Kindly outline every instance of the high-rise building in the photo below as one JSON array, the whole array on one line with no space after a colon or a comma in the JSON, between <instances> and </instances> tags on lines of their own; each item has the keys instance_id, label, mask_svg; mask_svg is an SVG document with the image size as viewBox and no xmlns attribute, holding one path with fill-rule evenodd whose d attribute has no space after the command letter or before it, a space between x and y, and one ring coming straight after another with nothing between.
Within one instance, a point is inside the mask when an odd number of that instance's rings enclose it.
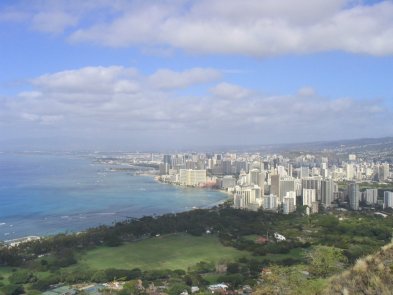
<instances>
[{"instance_id":1,"label":"high-rise building","mask_svg":"<svg viewBox=\"0 0 393 295\"><path fill-rule=\"evenodd\" d=\"M264 195L265 183L266 173L263 171L259 173L258 181L257 185L261 188L261 193L262 197Z\"/></svg>"},{"instance_id":2,"label":"high-rise building","mask_svg":"<svg viewBox=\"0 0 393 295\"><path fill-rule=\"evenodd\" d=\"M278 165L277 168L277 174L279 174L281 176L287 176L287 173L284 166Z\"/></svg>"},{"instance_id":3,"label":"high-rise building","mask_svg":"<svg viewBox=\"0 0 393 295\"><path fill-rule=\"evenodd\" d=\"M293 177L293 166L290 164L288 164L288 176Z\"/></svg>"},{"instance_id":4,"label":"high-rise building","mask_svg":"<svg viewBox=\"0 0 393 295\"><path fill-rule=\"evenodd\" d=\"M317 176L315 177L309 177L302 179L302 189L315 189L316 199L317 201L321 201L321 182L322 178Z\"/></svg>"},{"instance_id":5,"label":"high-rise building","mask_svg":"<svg viewBox=\"0 0 393 295\"><path fill-rule=\"evenodd\" d=\"M369 205L377 204L378 194L378 189L366 189L366 191L364 193L364 201Z\"/></svg>"},{"instance_id":6,"label":"high-rise building","mask_svg":"<svg viewBox=\"0 0 393 295\"><path fill-rule=\"evenodd\" d=\"M321 181L321 200L322 204L326 207L330 207L334 199L334 183L332 179L326 179Z\"/></svg>"},{"instance_id":7,"label":"high-rise building","mask_svg":"<svg viewBox=\"0 0 393 295\"><path fill-rule=\"evenodd\" d=\"M220 182L221 185L219 186L223 189L226 189L232 187L234 187L236 184L236 180L233 176L229 175L227 175L223 177Z\"/></svg>"},{"instance_id":8,"label":"high-rise building","mask_svg":"<svg viewBox=\"0 0 393 295\"><path fill-rule=\"evenodd\" d=\"M278 197L280 197L280 177L277 173L276 175L271 175L271 184L270 193Z\"/></svg>"},{"instance_id":9,"label":"high-rise building","mask_svg":"<svg viewBox=\"0 0 393 295\"><path fill-rule=\"evenodd\" d=\"M259 199L260 193L260 189L259 187L255 185L256 186L236 186L235 188L234 203L235 208L246 209L248 209L255 208L257 204L258 204L257 199Z\"/></svg>"},{"instance_id":10,"label":"high-rise building","mask_svg":"<svg viewBox=\"0 0 393 295\"><path fill-rule=\"evenodd\" d=\"M283 202L283 199L285 195L289 192L295 191L295 183L294 178L287 176L286 177L282 177L280 178L279 187L279 198L280 202Z\"/></svg>"},{"instance_id":11,"label":"high-rise building","mask_svg":"<svg viewBox=\"0 0 393 295\"><path fill-rule=\"evenodd\" d=\"M349 205L350 209L355 210L359 210L359 206L360 196L359 186L357 183L353 182L354 183L350 183L348 187Z\"/></svg>"},{"instance_id":12,"label":"high-rise building","mask_svg":"<svg viewBox=\"0 0 393 295\"><path fill-rule=\"evenodd\" d=\"M300 173L299 178L302 178L300 179L307 177L309 177L310 174L309 167L306 167L302 166L299 171Z\"/></svg>"},{"instance_id":13,"label":"high-rise building","mask_svg":"<svg viewBox=\"0 0 393 295\"><path fill-rule=\"evenodd\" d=\"M168 174L170 169L170 165L166 163L160 163L159 166L159 171L160 175L166 175Z\"/></svg>"},{"instance_id":14,"label":"high-rise building","mask_svg":"<svg viewBox=\"0 0 393 295\"><path fill-rule=\"evenodd\" d=\"M295 204L296 200L296 196L292 196L288 195L284 197L283 202L283 212L284 214L288 214L295 211L296 210L296 206Z\"/></svg>"},{"instance_id":15,"label":"high-rise building","mask_svg":"<svg viewBox=\"0 0 393 295\"><path fill-rule=\"evenodd\" d=\"M354 179L354 168L353 164L346 164L346 177L349 181L350 180Z\"/></svg>"},{"instance_id":16,"label":"high-rise building","mask_svg":"<svg viewBox=\"0 0 393 295\"><path fill-rule=\"evenodd\" d=\"M232 174L232 164L230 160L224 160L221 165L222 167L222 171L224 175L227 175Z\"/></svg>"},{"instance_id":17,"label":"high-rise building","mask_svg":"<svg viewBox=\"0 0 393 295\"><path fill-rule=\"evenodd\" d=\"M393 208L393 192L387 191L385 191L384 194L384 208Z\"/></svg>"},{"instance_id":18,"label":"high-rise building","mask_svg":"<svg viewBox=\"0 0 393 295\"><path fill-rule=\"evenodd\" d=\"M239 173L243 170L247 173L248 173L249 167L248 163L245 161L237 161L234 163L235 169L235 173Z\"/></svg>"},{"instance_id":19,"label":"high-rise building","mask_svg":"<svg viewBox=\"0 0 393 295\"><path fill-rule=\"evenodd\" d=\"M380 165L378 171L378 180L380 181L384 181L388 179L390 172L389 164L387 163L383 163L385 164Z\"/></svg>"},{"instance_id":20,"label":"high-rise building","mask_svg":"<svg viewBox=\"0 0 393 295\"><path fill-rule=\"evenodd\" d=\"M264 200L263 205L264 209L269 210L276 210L277 208L277 197L275 195L272 194L264 196Z\"/></svg>"},{"instance_id":21,"label":"high-rise building","mask_svg":"<svg viewBox=\"0 0 393 295\"><path fill-rule=\"evenodd\" d=\"M294 203L293 201L295 208L296 206L296 192L294 191L290 191L285 194L284 198L287 197L292 198L294 199Z\"/></svg>"},{"instance_id":22,"label":"high-rise building","mask_svg":"<svg viewBox=\"0 0 393 295\"><path fill-rule=\"evenodd\" d=\"M312 207L312 203L316 201L316 190L314 189L305 189L304 187L303 192L303 205L311 208Z\"/></svg>"},{"instance_id":23,"label":"high-rise building","mask_svg":"<svg viewBox=\"0 0 393 295\"><path fill-rule=\"evenodd\" d=\"M167 154L168 155L164 155L163 159L163 163L169 165L169 168L173 167L172 166L172 156Z\"/></svg>"},{"instance_id":24,"label":"high-rise building","mask_svg":"<svg viewBox=\"0 0 393 295\"><path fill-rule=\"evenodd\" d=\"M311 207L311 213L314 214L318 213L319 211L319 202L315 201L316 202L312 202Z\"/></svg>"},{"instance_id":25,"label":"high-rise building","mask_svg":"<svg viewBox=\"0 0 393 295\"><path fill-rule=\"evenodd\" d=\"M248 183L251 185L258 185L259 181L259 179L260 171L257 169L253 169L249 171L248 178Z\"/></svg>"},{"instance_id":26,"label":"high-rise building","mask_svg":"<svg viewBox=\"0 0 393 295\"><path fill-rule=\"evenodd\" d=\"M207 180L206 174L206 170L200 170L184 169L180 169L179 183L182 185L189 186L197 186L203 184L205 184Z\"/></svg>"},{"instance_id":27,"label":"high-rise building","mask_svg":"<svg viewBox=\"0 0 393 295\"><path fill-rule=\"evenodd\" d=\"M329 176L329 170L325 168L321 168L321 173L320 173L323 178L328 178Z\"/></svg>"}]
</instances>

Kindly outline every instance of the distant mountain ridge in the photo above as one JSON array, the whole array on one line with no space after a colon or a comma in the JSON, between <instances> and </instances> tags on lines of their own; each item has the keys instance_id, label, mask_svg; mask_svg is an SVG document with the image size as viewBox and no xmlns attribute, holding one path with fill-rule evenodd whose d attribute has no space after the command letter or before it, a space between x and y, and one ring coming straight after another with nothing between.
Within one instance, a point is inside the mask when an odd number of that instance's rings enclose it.
<instances>
[{"instance_id":1,"label":"distant mountain ridge","mask_svg":"<svg viewBox=\"0 0 393 295\"><path fill-rule=\"evenodd\" d=\"M326 150L354 150L352 151L370 149L374 150L376 149L393 148L393 137L383 137L381 138L366 138L352 139L332 140L309 142L292 143L272 144L266 144L256 145L258 144L240 146L238 145L228 145L205 147L200 147L197 149L218 151L235 152L286 152L290 151L315 152Z\"/></svg>"}]
</instances>

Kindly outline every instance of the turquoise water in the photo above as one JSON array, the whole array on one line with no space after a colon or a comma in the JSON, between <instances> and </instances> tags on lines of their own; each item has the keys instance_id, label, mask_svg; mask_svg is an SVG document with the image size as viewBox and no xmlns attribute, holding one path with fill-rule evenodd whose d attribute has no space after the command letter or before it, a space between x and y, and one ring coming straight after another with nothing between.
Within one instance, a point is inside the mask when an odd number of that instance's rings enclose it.
<instances>
[{"instance_id":1,"label":"turquoise water","mask_svg":"<svg viewBox=\"0 0 393 295\"><path fill-rule=\"evenodd\" d=\"M226 200L227 196L217 191L200 189L184 188L156 182L153 177L143 176L135 176L128 172L110 171L110 166L95 163L93 158L86 156L52 154L0 153L0 240L6 240L29 235L48 235L63 232L78 231L102 224L109 224L131 217L141 217L147 215L160 214L190 210L194 207L205 208Z\"/></svg>"}]
</instances>

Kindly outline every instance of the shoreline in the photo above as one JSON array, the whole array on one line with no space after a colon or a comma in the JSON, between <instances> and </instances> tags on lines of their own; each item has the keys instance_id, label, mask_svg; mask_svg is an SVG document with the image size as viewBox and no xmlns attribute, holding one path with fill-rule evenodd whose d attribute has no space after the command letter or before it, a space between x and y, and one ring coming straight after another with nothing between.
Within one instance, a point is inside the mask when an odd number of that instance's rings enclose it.
<instances>
[{"instance_id":1,"label":"shoreline","mask_svg":"<svg viewBox=\"0 0 393 295\"><path fill-rule=\"evenodd\" d=\"M115 220L110 224L104 224L104 223L93 226L87 228L82 230L72 231L68 230L64 231L60 231L54 234L40 235L31 234L7 240L0 239L0 249L2 244L6 247L13 247L23 243L53 237L59 235L79 234L84 233L91 229L97 228L101 226L105 226L112 227L115 222L122 222L136 220L143 217L156 217L171 213L182 213L200 209L201 210L208 210L223 204L229 199L225 200L221 200L205 206L195 207L197 206L191 208L174 212L169 212L157 215L157 214L146 215L138 218L135 218L131 216L125 217L121 220Z\"/></svg>"},{"instance_id":2,"label":"shoreline","mask_svg":"<svg viewBox=\"0 0 393 295\"><path fill-rule=\"evenodd\" d=\"M181 213L195 210L199 209L206 210L222 205L229 201L232 194L226 191L218 189L211 189L210 190L221 193L226 195L226 197L218 201L213 202L202 206L198 206L188 207L174 211L157 214L155 213L144 215L140 217L126 216L125 215L119 216L115 215L122 212L90 212L86 214L95 215L114 215L114 217L110 223L102 223L92 226L88 226L83 229L75 230L70 230L68 229L59 231L54 233L44 234L37 234L33 232L29 233L25 235L17 236L11 239L0 238L0 243L2 243L6 246L10 246L10 244L15 242L20 243L31 241L31 236L34 239L43 239L53 237L60 234L74 234L83 233L90 229L95 228L102 226L106 226L110 227L114 225L114 223L141 218L145 216L160 216L171 213ZM80 216L80 213L76 213L72 215L67 215L67 217L72 217ZM63 218L64 216L53 215L52 217L59 218ZM203 190L207 188L202 188L196 187ZM154 175L149 175L154 178ZM171 184L169 183L162 183L165 184ZM142 175L145 176L150 176L148 175ZM163 182L157 181L161 183Z\"/></svg>"},{"instance_id":3,"label":"shoreline","mask_svg":"<svg viewBox=\"0 0 393 295\"><path fill-rule=\"evenodd\" d=\"M170 185L187 188L202 189L217 191L225 194L231 196L233 196L234 195L230 192L226 190L218 188L211 187L195 186L186 186L171 182L167 182L163 181L160 180L160 176L156 176L152 175L150 176L154 176L155 181L160 183ZM146 176L148 176L147 174Z\"/></svg>"}]
</instances>

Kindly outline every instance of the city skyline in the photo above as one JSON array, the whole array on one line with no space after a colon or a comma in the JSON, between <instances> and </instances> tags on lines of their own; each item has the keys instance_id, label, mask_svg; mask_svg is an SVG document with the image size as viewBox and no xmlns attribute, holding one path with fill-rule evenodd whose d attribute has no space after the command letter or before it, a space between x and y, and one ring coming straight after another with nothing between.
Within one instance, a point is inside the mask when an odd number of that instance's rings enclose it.
<instances>
[{"instance_id":1,"label":"city skyline","mask_svg":"<svg viewBox=\"0 0 393 295\"><path fill-rule=\"evenodd\" d=\"M310 142L357 138L393 136L393 86L389 78L393 76L393 3L389 1L290 1L200 1L103 1L3 1L0 5L1 46L0 99L0 145L6 149L116 149L120 148L150 149L212 145L240 145Z\"/></svg>"}]
</instances>

